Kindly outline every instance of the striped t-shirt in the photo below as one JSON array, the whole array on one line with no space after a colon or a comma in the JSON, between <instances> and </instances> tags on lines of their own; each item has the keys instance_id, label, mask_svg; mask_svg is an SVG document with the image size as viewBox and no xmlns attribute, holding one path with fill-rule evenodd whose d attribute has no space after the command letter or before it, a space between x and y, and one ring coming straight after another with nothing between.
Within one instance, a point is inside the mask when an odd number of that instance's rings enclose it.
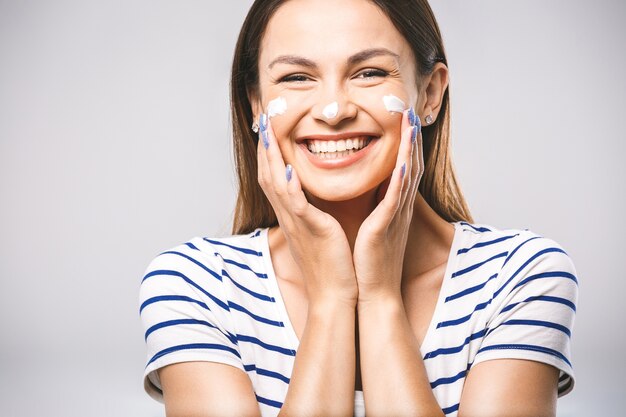
<instances>
[{"instance_id":1,"label":"striped t-shirt","mask_svg":"<svg viewBox=\"0 0 626 417\"><path fill-rule=\"evenodd\" d=\"M570 258L557 243L526 230L498 230L490 226L456 222L453 242L435 311L421 347L421 353L434 395L446 416L456 416L465 378L471 366L486 360L501 358L526 359L550 364L560 370L559 395L567 394L573 387L573 373L570 356L570 340L578 293L576 273ZM287 314L272 266L268 243L268 229L259 229L250 234L216 239L197 237L158 255L149 265L140 287L140 314L144 327L148 353L144 377L145 390L154 398L163 401L157 369L172 363L191 361L208 361L229 364L246 372L250 379L263 416L276 416L285 399L299 342ZM364 415L362 391L355 393L355 415Z\"/></svg>"}]
</instances>

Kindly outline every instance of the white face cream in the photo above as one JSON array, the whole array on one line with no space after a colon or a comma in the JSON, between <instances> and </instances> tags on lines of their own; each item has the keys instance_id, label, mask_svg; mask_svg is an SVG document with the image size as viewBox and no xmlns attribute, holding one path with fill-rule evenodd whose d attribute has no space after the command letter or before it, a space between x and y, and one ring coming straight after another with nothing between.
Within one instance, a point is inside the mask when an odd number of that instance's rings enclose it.
<instances>
[{"instance_id":1,"label":"white face cream","mask_svg":"<svg viewBox=\"0 0 626 417\"><path fill-rule=\"evenodd\" d=\"M406 106L402 100L392 94L383 96L383 102L385 107L389 112L394 113L401 113L405 110Z\"/></svg>"},{"instance_id":2,"label":"white face cream","mask_svg":"<svg viewBox=\"0 0 626 417\"><path fill-rule=\"evenodd\" d=\"M285 113L287 106L286 100L282 96L272 100L268 103L267 110L267 116L270 118L277 115L281 115Z\"/></svg>"},{"instance_id":3,"label":"white face cream","mask_svg":"<svg viewBox=\"0 0 626 417\"><path fill-rule=\"evenodd\" d=\"M338 113L338 104L337 102L333 102L324 107L324 108L322 112L324 116L328 119L332 119L336 117Z\"/></svg>"}]
</instances>

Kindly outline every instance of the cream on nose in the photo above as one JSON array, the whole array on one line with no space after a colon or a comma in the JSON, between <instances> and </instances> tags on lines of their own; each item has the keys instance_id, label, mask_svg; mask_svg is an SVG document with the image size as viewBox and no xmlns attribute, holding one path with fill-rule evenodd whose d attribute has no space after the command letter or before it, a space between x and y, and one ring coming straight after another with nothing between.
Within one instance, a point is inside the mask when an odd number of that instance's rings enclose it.
<instances>
[{"instance_id":1,"label":"cream on nose","mask_svg":"<svg viewBox=\"0 0 626 417\"><path fill-rule=\"evenodd\" d=\"M332 119L336 117L338 113L339 108L338 103L335 101L325 106L322 112L325 118L330 119Z\"/></svg>"}]
</instances>

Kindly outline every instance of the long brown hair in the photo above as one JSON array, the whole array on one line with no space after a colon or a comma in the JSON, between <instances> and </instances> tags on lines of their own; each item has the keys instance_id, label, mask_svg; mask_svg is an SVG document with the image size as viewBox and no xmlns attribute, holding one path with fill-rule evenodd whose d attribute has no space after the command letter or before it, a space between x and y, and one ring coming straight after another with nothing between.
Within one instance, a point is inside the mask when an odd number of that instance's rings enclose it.
<instances>
[{"instance_id":1,"label":"long brown hair","mask_svg":"<svg viewBox=\"0 0 626 417\"><path fill-rule=\"evenodd\" d=\"M258 137L250 128L253 122L252 108L249 99L249 93L258 94L258 63L261 41L270 18L286 0L256 0L251 7L244 22L236 45L232 67L230 93L234 155L239 187L233 222L233 233L238 234L248 233L259 227L270 227L278 224L274 211L258 183L257 176L257 145ZM425 170L419 186L420 193L437 214L447 221L473 221L455 176L450 154L450 118L449 87L444 94L439 114L434 124L423 127L423 135ZM442 37L436 20L427 0L370 0L385 13L410 45L416 58L416 66L420 76L431 74L437 62L447 63Z\"/></svg>"}]
</instances>

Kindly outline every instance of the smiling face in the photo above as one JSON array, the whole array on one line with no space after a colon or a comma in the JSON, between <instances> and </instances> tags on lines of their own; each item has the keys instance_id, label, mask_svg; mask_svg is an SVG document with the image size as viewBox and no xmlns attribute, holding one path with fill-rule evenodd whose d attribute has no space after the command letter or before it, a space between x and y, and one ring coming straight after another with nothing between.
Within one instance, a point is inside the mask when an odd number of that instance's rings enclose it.
<instances>
[{"instance_id":1,"label":"smiling face","mask_svg":"<svg viewBox=\"0 0 626 417\"><path fill-rule=\"evenodd\" d=\"M304 190L310 196L328 201L341 201L353 199L373 190L390 176L396 162L402 114L398 112L398 105L416 106L418 99L415 60L409 45L390 20L377 6L366 0L290 0L280 7L270 20L261 43L259 63L259 98L252 101L254 113L274 113L271 122L285 162L291 164L298 174Z\"/></svg>"}]
</instances>

